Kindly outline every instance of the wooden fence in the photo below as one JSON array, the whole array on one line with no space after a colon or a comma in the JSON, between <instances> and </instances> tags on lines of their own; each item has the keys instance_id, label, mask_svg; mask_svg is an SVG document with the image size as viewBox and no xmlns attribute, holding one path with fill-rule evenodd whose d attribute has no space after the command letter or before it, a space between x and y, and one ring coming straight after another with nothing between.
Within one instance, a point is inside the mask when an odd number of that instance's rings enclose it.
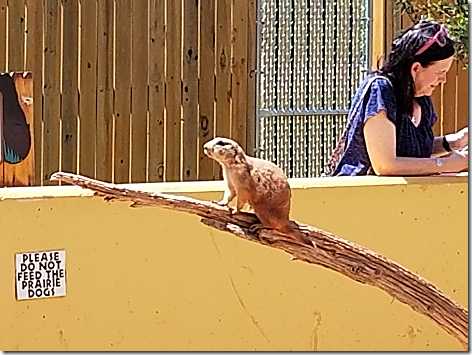
<instances>
[{"instance_id":1,"label":"wooden fence","mask_svg":"<svg viewBox=\"0 0 472 355\"><path fill-rule=\"evenodd\" d=\"M451 133L468 126L468 71L460 61L456 60L447 75L447 81L434 91L432 98L438 116L438 120L433 129L435 135L442 135ZM407 14L400 14L398 6L394 5L392 0L385 0L381 1L373 0L373 14L374 24L374 28L380 29L384 27L384 31L374 30L373 47L373 63L376 63L378 59L388 52L391 43L394 37L403 29L410 27L413 23Z\"/></svg>"},{"instance_id":2,"label":"wooden fence","mask_svg":"<svg viewBox=\"0 0 472 355\"><path fill-rule=\"evenodd\" d=\"M219 168L202 153L202 145L216 135L237 139L248 150L254 149L255 98L255 32L256 5L254 0L0 0L0 71L31 71L34 75L34 95L35 185L48 185L50 174L59 170L78 173L106 181L121 183L212 179L219 176Z\"/></svg>"},{"instance_id":3,"label":"wooden fence","mask_svg":"<svg viewBox=\"0 0 472 355\"><path fill-rule=\"evenodd\" d=\"M202 145L216 135L234 138L249 152L253 152L255 143L256 61L256 0L0 0L0 71L31 71L34 77L33 105L28 108L34 110L32 159L28 168L36 171L20 179L9 174L21 167L8 167L7 177L17 185L48 185L50 175L57 170L77 173L115 183L193 180L209 180L221 177L219 167L202 153ZM434 130L436 134L450 133L468 125L468 72L456 62L448 74L448 82L435 92L433 98L439 118ZM409 25L409 19L394 12L390 0L375 1L373 5L372 59L374 63L384 54L396 32Z\"/></svg>"}]
</instances>

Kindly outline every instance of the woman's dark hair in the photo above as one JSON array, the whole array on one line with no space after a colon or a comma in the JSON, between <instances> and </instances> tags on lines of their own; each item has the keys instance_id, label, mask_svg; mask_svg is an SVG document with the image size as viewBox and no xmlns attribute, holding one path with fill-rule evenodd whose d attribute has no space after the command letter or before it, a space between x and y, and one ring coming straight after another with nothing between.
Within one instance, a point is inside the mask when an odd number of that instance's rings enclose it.
<instances>
[{"instance_id":1,"label":"woman's dark hair","mask_svg":"<svg viewBox=\"0 0 472 355\"><path fill-rule=\"evenodd\" d=\"M435 21L425 20L421 20L406 30L393 41L390 51L384 64L375 74L385 75L392 83L394 88L398 112L402 114L412 115L413 107L414 92L413 79L411 73L411 67L413 63L418 62L424 67L426 67L433 62L449 58L454 55L455 51L453 42L447 34L445 35L446 41L444 47L435 42L423 52L417 56L416 54L420 48L440 31L441 25Z\"/></svg>"}]
</instances>

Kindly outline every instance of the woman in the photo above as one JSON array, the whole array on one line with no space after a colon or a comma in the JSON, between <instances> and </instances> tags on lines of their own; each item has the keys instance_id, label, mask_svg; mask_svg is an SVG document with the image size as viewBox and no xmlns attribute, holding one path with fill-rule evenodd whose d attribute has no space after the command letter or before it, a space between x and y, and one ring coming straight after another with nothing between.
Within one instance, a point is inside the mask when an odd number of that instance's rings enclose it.
<instances>
[{"instance_id":1,"label":"woman","mask_svg":"<svg viewBox=\"0 0 472 355\"><path fill-rule=\"evenodd\" d=\"M432 103L431 96L435 88L440 84L446 82L446 74L452 65L454 52L453 42L448 35L444 26L433 21L423 20L408 29L393 41L389 55L383 67L370 75L364 80L354 97L349 116L350 120L345 141L341 139L344 150L332 175L365 175L371 173L379 175L422 175L446 172L458 172L468 169L468 128L446 136L434 137L432 126L438 119Z\"/></svg>"}]
</instances>

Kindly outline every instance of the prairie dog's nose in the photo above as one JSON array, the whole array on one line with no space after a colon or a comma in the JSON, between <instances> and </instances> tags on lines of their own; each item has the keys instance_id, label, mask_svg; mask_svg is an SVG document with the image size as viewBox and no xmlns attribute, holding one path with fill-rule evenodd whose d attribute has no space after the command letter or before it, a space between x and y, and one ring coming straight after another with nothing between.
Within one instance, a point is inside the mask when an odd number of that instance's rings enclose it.
<instances>
[{"instance_id":1,"label":"prairie dog's nose","mask_svg":"<svg viewBox=\"0 0 472 355\"><path fill-rule=\"evenodd\" d=\"M211 142L206 142L208 143L204 144L203 149L204 152L207 156L209 152L209 143Z\"/></svg>"}]
</instances>

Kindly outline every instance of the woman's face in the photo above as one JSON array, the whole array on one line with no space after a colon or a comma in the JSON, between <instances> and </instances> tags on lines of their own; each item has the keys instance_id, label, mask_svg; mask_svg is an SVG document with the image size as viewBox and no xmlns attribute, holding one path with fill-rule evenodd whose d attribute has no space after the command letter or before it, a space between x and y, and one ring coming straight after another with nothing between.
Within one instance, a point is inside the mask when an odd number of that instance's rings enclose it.
<instances>
[{"instance_id":1,"label":"woman's face","mask_svg":"<svg viewBox=\"0 0 472 355\"><path fill-rule=\"evenodd\" d=\"M414 62L411 68L411 73L413 78L415 94L414 93L415 97L426 96L431 96L435 88L440 84L446 82L446 75L449 70L451 66L453 61L453 57L449 57L449 58L442 60L437 61L430 63L427 67L423 67L419 62Z\"/></svg>"}]
</instances>

